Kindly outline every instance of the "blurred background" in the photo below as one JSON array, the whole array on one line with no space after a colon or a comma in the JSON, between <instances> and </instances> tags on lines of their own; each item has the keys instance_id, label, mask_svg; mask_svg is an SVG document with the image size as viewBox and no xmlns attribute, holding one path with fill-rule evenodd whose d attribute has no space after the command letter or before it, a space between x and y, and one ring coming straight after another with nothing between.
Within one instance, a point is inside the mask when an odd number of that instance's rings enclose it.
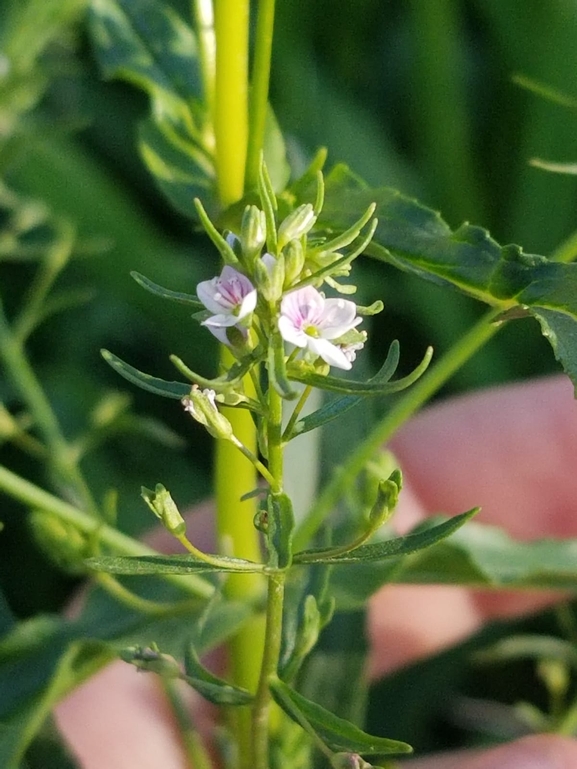
<instances>
[{"instance_id":1,"label":"blurred background","mask_svg":"<svg viewBox=\"0 0 577 769\"><path fill-rule=\"evenodd\" d=\"M0 190L0 291L9 317L29 287L39 251L54 222L64 217L77 231L78 253L58 280L58 289L85 301L51 317L32 334L28 348L37 373L70 439L81 442L88 429L99 435L83 466L99 500L112 486L118 489L121 527L132 533L146 529L152 522L139 496L140 486L163 482L183 507L209 495L212 447L203 430L183 420L179 404L142 393L118 378L99 357L104 346L142 370L170 379L178 378L167 358L173 352L198 372L215 373L215 341L190 318L186 308L162 302L139 288L128 274L133 269L170 288L189 292L216 271L216 257L188 220L170 208L138 157L135 138L138 121L148 114L147 98L126 84L103 82L92 54L81 1L64 0L49 15L44 0L4 0L0 5L0 49L20 58L21 72L16 79L0 52L0 166L4 186ZM573 0L314 0L278 0L271 101L286 139L293 168L300 172L320 145L329 148L328 166L343 160L372 186L393 186L436 209L453 228L465 220L487 227L500 243L517 242L528 252L549 255L577 230L577 177L552 174L529 166L530 158L577 162L577 3ZM411 368L431 343L441 355L484 310L473 301L365 260L357 272L360 304L383 298L386 311L375 320L369 351L362 364L368 371L380 362L393 338L401 341L402 367ZM51 565L32 540L22 508L3 496L0 500L0 584L13 611L19 617L60 609L76 583ZM534 321L512 322L458 374L441 395L556 370L549 346L541 340ZM52 485L41 466L0 435L0 461L47 489ZM42 203L37 225L28 229L15 222L11 194ZM388 404L376 404L334 430L361 432ZM566 106L515 84L520 75L568 96ZM0 370L0 402L14 414L22 408L17 395ZM339 432L325 436L324 473L339 458ZM438 661L418 675L430 677L432 693L451 677ZM173 0L174 8L187 17L189 3ZM453 661L451 687L461 669ZM406 717L419 719L418 707Z\"/></svg>"}]
</instances>

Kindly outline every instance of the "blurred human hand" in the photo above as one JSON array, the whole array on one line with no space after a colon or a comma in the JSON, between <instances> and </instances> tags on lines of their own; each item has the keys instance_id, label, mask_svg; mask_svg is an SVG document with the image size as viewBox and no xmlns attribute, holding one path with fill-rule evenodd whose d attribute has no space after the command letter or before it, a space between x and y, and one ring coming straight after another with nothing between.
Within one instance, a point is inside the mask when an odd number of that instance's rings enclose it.
<instances>
[{"instance_id":1,"label":"blurred human hand","mask_svg":"<svg viewBox=\"0 0 577 769\"><path fill-rule=\"evenodd\" d=\"M577 495L577 411L570 382L564 378L552 378L526 384L503 387L457 398L425 410L402 429L391 445L404 470L405 482L397 519L406 529L427 515L439 511L457 513L481 504L480 520L506 527L515 538L526 539L546 536L577 537L575 506ZM176 727L153 676L136 675L133 668L118 661L73 692L57 709L57 721L84 769L188 769ZM388 586L376 594L369 605L368 632L371 647L370 670L375 678L463 639L491 618L533 611L555 598L551 594L474 592L464 588L440 586ZM409 769L575 769L577 765L577 741L550 735L537 735L486 751L460 752L406 762ZM210 529L211 507L206 505L193 516L202 536ZM209 716L192 696L197 720L207 722Z\"/></svg>"}]
</instances>

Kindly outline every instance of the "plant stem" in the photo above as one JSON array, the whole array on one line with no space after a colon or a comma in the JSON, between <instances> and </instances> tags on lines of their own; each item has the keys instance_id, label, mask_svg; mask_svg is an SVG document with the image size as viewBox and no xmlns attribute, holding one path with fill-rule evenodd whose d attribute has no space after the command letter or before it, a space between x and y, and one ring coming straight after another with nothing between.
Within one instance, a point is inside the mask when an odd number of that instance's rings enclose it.
<instances>
[{"instance_id":1,"label":"plant stem","mask_svg":"<svg viewBox=\"0 0 577 769\"><path fill-rule=\"evenodd\" d=\"M257 21L254 58L250 93L249 116L249 130L246 172L246 189L256 188L258 181L261 154L264 144L267 112L274 24L275 6L275 0L260 0Z\"/></svg>"},{"instance_id":2,"label":"plant stem","mask_svg":"<svg viewBox=\"0 0 577 769\"><path fill-rule=\"evenodd\" d=\"M97 535L98 541L120 556L132 556L159 555L156 551L109 526L95 519L87 513L52 495L0 465L0 490L29 507L53 514L61 520L71 524L80 531L92 536ZM214 592L214 587L207 581L195 575L162 575L166 580L179 587L190 595L202 598L210 598Z\"/></svg>"},{"instance_id":3,"label":"plant stem","mask_svg":"<svg viewBox=\"0 0 577 769\"><path fill-rule=\"evenodd\" d=\"M269 728L271 700L269 685L270 677L276 675L281 646L282 632L282 621L285 573L281 572L269 576L268 587L265 642L260 677L253 710L253 725L252 732L253 760L252 765L253 769L269 769Z\"/></svg>"},{"instance_id":4,"label":"plant stem","mask_svg":"<svg viewBox=\"0 0 577 769\"><path fill-rule=\"evenodd\" d=\"M215 0L216 63L214 114L214 125L216 149L217 186L222 206L229 206L243 196L248 134L248 65L250 0Z\"/></svg>"},{"instance_id":5,"label":"plant stem","mask_svg":"<svg viewBox=\"0 0 577 769\"><path fill-rule=\"evenodd\" d=\"M166 678L161 678L163 688L179 727L179 733L182 739L185 753L191 769L212 769L212 763L209 754L204 745L201 737L182 698L174 681Z\"/></svg>"},{"instance_id":6,"label":"plant stem","mask_svg":"<svg viewBox=\"0 0 577 769\"><path fill-rule=\"evenodd\" d=\"M332 480L326 485L318 499L295 534L294 543L295 550L304 548L333 509L348 486L352 484L365 465L381 445L390 439L399 427L436 393L439 389L459 368L501 328L503 324L494 322L502 310L490 310L419 380L407 392L376 426L369 435L333 476Z\"/></svg>"},{"instance_id":7,"label":"plant stem","mask_svg":"<svg viewBox=\"0 0 577 769\"><path fill-rule=\"evenodd\" d=\"M7 321L0 299L0 359L4 364L7 374L34 417L35 422L50 450L52 465L61 479L69 486L71 491L85 509L95 516L99 515L97 506L75 459L74 454L66 442L55 414L29 362L22 345L13 334Z\"/></svg>"},{"instance_id":8,"label":"plant stem","mask_svg":"<svg viewBox=\"0 0 577 769\"><path fill-rule=\"evenodd\" d=\"M193 0L193 14L197 36L201 74L203 85L204 99L209 115L213 115L214 105L216 59L216 45L214 25L214 13L212 0Z\"/></svg>"}]
</instances>

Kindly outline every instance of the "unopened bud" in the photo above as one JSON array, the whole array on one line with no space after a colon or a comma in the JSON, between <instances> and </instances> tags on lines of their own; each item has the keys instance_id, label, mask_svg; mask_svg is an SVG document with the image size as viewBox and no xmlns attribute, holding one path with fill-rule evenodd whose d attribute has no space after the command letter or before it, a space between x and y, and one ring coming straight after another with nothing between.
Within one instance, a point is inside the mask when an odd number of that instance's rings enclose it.
<instances>
[{"instance_id":1,"label":"unopened bud","mask_svg":"<svg viewBox=\"0 0 577 769\"><path fill-rule=\"evenodd\" d=\"M243 216L241 226L241 241L244 255L250 260L256 258L260 253L266 241L266 220L264 212L255 206L251 205L246 207Z\"/></svg>"},{"instance_id":2,"label":"unopened bud","mask_svg":"<svg viewBox=\"0 0 577 769\"><path fill-rule=\"evenodd\" d=\"M228 440L233 439L233 431L232 426L228 419L219 412L215 400L216 394L214 390L207 389L201 390L194 384L189 395L184 397L181 402L187 412L197 421L205 426L207 430L213 437Z\"/></svg>"},{"instance_id":3,"label":"unopened bud","mask_svg":"<svg viewBox=\"0 0 577 769\"><path fill-rule=\"evenodd\" d=\"M285 263L282 255L277 258L266 252L262 258L255 261L254 268L254 275L258 291L265 300L269 302L277 302L282 297L285 272Z\"/></svg>"},{"instance_id":4,"label":"unopened bud","mask_svg":"<svg viewBox=\"0 0 577 769\"><path fill-rule=\"evenodd\" d=\"M278 248L281 249L292 240L297 240L310 231L317 219L312 204L305 204L298 207L282 221L278 230Z\"/></svg>"},{"instance_id":5,"label":"unopened bud","mask_svg":"<svg viewBox=\"0 0 577 769\"><path fill-rule=\"evenodd\" d=\"M154 492L144 487L141 488L141 495L144 500L152 511L170 533L176 536L184 535L186 528L186 524L168 490L161 484L157 484Z\"/></svg>"},{"instance_id":6,"label":"unopened bud","mask_svg":"<svg viewBox=\"0 0 577 769\"><path fill-rule=\"evenodd\" d=\"M169 655L161 653L156 646L148 647L136 647L129 647L120 651L120 656L124 661L134 665L138 668L149 672L153 672L167 678L178 678L182 675L181 670L176 660Z\"/></svg>"},{"instance_id":7,"label":"unopened bud","mask_svg":"<svg viewBox=\"0 0 577 769\"><path fill-rule=\"evenodd\" d=\"M283 252L285 260L285 286L289 287L300 278L305 262L305 256L303 247L299 240L293 240L288 243Z\"/></svg>"},{"instance_id":8,"label":"unopened bud","mask_svg":"<svg viewBox=\"0 0 577 769\"><path fill-rule=\"evenodd\" d=\"M380 526L388 520L394 511L398 502L399 493L402 486L402 476L399 469L393 471L388 479L384 480L379 483L377 494L377 498L369 514L369 520L372 527L376 528Z\"/></svg>"}]
</instances>

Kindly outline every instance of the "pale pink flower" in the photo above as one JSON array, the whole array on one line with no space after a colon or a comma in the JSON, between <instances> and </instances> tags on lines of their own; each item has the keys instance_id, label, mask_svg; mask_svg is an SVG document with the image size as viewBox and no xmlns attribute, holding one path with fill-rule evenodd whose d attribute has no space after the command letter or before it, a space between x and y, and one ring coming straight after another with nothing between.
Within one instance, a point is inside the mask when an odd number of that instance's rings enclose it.
<instances>
[{"instance_id":1,"label":"pale pink flower","mask_svg":"<svg viewBox=\"0 0 577 769\"><path fill-rule=\"evenodd\" d=\"M356 316L356 306L353 302L339 298L327 299L313 287L308 286L285 294L281 302L281 313L278 323L279 330L284 340L300 348L306 348L320 357L331 366L346 370L351 369L352 363L340 346L333 344L329 341L341 337L360 323L363 319Z\"/></svg>"},{"instance_id":2,"label":"pale pink flower","mask_svg":"<svg viewBox=\"0 0 577 769\"><path fill-rule=\"evenodd\" d=\"M257 292L249 279L231 266L226 265L219 276L207 281L203 281L197 285L197 296L207 309L214 314L202 322L222 343L229 344L226 329L235 326L246 336L247 332L246 327L239 323L255 310L257 299Z\"/></svg>"}]
</instances>

